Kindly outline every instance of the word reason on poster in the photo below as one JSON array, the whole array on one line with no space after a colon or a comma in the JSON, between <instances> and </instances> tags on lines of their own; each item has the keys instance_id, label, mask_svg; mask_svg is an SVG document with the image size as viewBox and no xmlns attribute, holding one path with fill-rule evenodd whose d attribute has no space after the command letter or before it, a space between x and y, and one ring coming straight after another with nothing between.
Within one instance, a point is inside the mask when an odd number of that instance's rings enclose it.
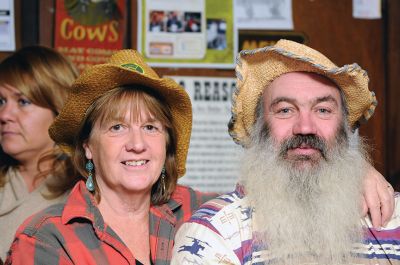
<instances>
[{"instance_id":1,"label":"word reason on poster","mask_svg":"<svg viewBox=\"0 0 400 265\"><path fill-rule=\"evenodd\" d=\"M238 161L241 148L233 142L228 133L227 125L231 115L231 96L236 87L234 78L200 77L192 77L172 76L173 79L183 86L191 97L193 109L193 121L192 134L186 168L186 175L178 181L182 184L187 185L199 190L211 192L225 192L233 190L238 177Z\"/></svg>"}]
</instances>

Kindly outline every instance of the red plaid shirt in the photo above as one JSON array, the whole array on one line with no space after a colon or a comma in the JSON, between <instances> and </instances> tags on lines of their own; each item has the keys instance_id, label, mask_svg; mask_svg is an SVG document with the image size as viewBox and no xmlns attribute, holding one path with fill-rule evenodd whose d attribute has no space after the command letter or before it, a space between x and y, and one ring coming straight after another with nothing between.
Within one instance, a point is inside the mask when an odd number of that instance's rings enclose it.
<instances>
[{"instance_id":1,"label":"red plaid shirt","mask_svg":"<svg viewBox=\"0 0 400 265\"><path fill-rule=\"evenodd\" d=\"M28 218L18 230L5 264L37 265L76 264L135 264L135 257L118 236L104 221L92 194L88 192L83 181L79 181L72 191L66 203L54 205ZM188 220L193 212L204 202L214 197L215 194L197 192L190 188L178 185L169 202L160 206L152 206L150 210L150 243L152 263L158 265L170 263L175 233L182 223Z\"/></svg>"}]
</instances>

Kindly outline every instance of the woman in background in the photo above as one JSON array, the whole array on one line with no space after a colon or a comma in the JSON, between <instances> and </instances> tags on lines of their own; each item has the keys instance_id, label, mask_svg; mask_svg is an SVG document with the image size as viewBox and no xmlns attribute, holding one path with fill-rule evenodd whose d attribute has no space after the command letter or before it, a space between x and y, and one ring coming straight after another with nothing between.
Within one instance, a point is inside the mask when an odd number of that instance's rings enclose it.
<instances>
[{"instance_id":1,"label":"woman in background","mask_svg":"<svg viewBox=\"0 0 400 265\"><path fill-rule=\"evenodd\" d=\"M68 191L74 184L76 174L69 156L62 151L51 139L48 133L49 127L63 106L68 94L70 86L77 77L77 72L73 65L59 53L49 48L38 46L31 46L19 50L0 63L0 215L0 258L4 259L18 227L28 216L53 204L64 200Z\"/></svg>"}]
</instances>

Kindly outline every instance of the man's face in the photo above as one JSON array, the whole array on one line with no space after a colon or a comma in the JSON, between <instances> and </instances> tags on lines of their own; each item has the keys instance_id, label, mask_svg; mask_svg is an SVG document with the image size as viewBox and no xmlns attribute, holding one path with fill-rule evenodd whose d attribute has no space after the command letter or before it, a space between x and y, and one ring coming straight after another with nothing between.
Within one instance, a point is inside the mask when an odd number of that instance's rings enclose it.
<instances>
[{"instance_id":1,"label":"man's face","mask_svg":"<svg viewBox=\"0 0 400 265\"><path fill-rule=\"evenodd\" d=\"M325 158L326 149L332 148L336 143L335 139L338 135L342 120L343 114L340 93L335 84L328 79L319 75L313 73L299 72L291 72L283 75L274 80L264 92L263 96L264 108L264 118L269 130L269 134L274 140L282 158L293 162L301 167L318 164L321 158Z\"/></svg>"},{"instance_id":2,"label":"man's face","mask_svg":"<svg viewBox=\"0 0 400 265\"><path fill-rule=\"evenodd\" d=\"M316 74L296 72L283 75L275 80L265 90L263 96L263 115L257 119L253 127L249 148L245 148L242 160L240 182L243 186L250 206L256 208L254 219L254 230L260 233L260 242L266 242L267 253L280 253L272 258L274 264L354 264L350 251L356 242L362 242L359 205L362 179L365 174L365 160L363 148L357 136L350 133L346 120L339 89L327 79Z\"/></svg>"}]
</instances>

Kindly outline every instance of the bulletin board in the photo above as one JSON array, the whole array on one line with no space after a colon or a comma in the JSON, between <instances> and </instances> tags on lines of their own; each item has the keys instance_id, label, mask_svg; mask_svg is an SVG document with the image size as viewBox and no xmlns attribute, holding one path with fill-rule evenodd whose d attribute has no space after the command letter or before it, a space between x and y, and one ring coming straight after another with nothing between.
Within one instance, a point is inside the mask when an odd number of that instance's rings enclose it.
<instances>
[{"instance_id":1,"label":"bulletin board","mask_svg":"<svg viewBox=\"0 0 400 265\"><path fill-rule=\"evenodd\" d=\"M375 42L371 45L365 45L370 43L372 38L380 39L384 34L383 20L363 20L352 18L352 0L345 0L340 6L333 1L315 1L303 0L287 1L272 1L276 3L291 3L293 12L293 30L297 35L293 38L300 38L309 45L325 54L339 65L356 62L363 66L368 72L370 76L370 85L376 93L380 106L385 106L384 88L381 81L385 79L384 55L380 52L385 51L383 42ZM220 87L229 80L234 80L235 73L233 68L209 68L155 66L154 68L160 76L172 76L179 81L200 82L203 90L211 77L211 83L218 83ZM367 137L374 150L371 154L372 159L375 163L376 168L382 172L386 171L386 164L385 160L386 154L385 142L386 128L384 120L384 108L378 107L373 118L367 125L361 128L361 134ZM50 27L54 24L54 6L55 0L40 0L40 42L45 45L54 46L53 31ZM138 38L140 29L137 15L139 11L137 0L127 1L128 15L127 35L124 44L126 48L138 49ZM267 38L263 39L262 34L254 39L256 44L266 43ZM276 10L272 10L271 15L276 14ZM256 1L261 5L265 1ZM271 34L273 30L269 29L267 33ZM248 1L236 0L244 3ZM218 107L222 109L222 102ZM283 31L281 28L274 31ZM210 89L215 89L213 84ZM246 37L252 38L251 34ZM363 47L362 50L356 47Z\"/></svg>"}]
</instances>

